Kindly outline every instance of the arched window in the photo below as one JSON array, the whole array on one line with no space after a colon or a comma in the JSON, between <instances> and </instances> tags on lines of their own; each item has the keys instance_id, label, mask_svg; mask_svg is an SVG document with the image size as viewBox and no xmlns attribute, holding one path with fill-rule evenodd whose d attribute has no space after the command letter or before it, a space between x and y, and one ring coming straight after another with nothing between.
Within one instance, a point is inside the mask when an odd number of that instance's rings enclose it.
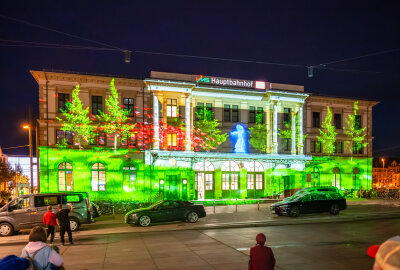
<instances>
[{"instance_id":1,"label":"arched window","mask_svg":"<svg viewBox=\"0 0 400 270\"><path fill-rule=\"evenodd\" d=\"M248 197L253 197L253 198L257 197L256 192L256 190L262 190L263 188L263 177L264 167L260 162L256 161L245 162L245 166L247 170L247 181Z\"/></svg>"},{"instance_id":2,"label":"arched window","mask_svg":"<svg viewBox=\"0 0 400 270\"><path fill-rule=\"evenodd\" d=\"M72 168L71 164L66 162L63 162L59 165L58 170L58 190L61 191L73 191L73 179Z\"/></svg>"},{"instance_id":3,"label":"arched window","mask_svg":"<svg viewBox=\"0 0 400 270\"><path fill-rule=\"evenodd\" d=\"M128 163L127 165L123 167L123 190L128 192L131 191L135 191L136 189L136 167L132 165L129 166Z\"/></svg>"},{"instance_id":4,"label":"arched window","mask_svg":"<svg viewBox=\"0 0 400 270\"><path fill-rule=\"evenodd\" d=\"M341 180L340 169L338 167L334 167L336 168L333 168L332 173L333 173L332 186L334 186L338 188L339 189L341 189Z\"/></svg>"},{"instance_id":5,"label":"arched window","mask_svg":"<svg viewBox=\"0 0 400 270\"><path fill-rule=\"evenodd\" d=\"M101 163L95 163L92 167L91 172L92 170L92 191L105 191L106 186L105 183L105 168L103 164Z\"/></svg>"},{"instance_id":6,"label":"arched window","mask_svg":"<svg viewBox=\"0 0 400 270\"><path fill-rule=\"evenodd\" d=\"M238 190L239 186L239 173L240 169L238 164L234 161L226 161L222 166L221 168L222 172L222 190Z\"/></svg>"},{"instance_id":7,"label":"arched window","mask_svg":"<svg viewBox=\"0 0 400 270\"><path fill-rule=\"evenodd\" d=\"M204 160L200 162L199 162L194 165L194 169L196 172L196 185L195 189L197 193L197 199L201 200L204 199L210 199L214 198L214 187L213 174L214 170L215 170L213 165L210 161Z\"/></svg>"}]
</instances>

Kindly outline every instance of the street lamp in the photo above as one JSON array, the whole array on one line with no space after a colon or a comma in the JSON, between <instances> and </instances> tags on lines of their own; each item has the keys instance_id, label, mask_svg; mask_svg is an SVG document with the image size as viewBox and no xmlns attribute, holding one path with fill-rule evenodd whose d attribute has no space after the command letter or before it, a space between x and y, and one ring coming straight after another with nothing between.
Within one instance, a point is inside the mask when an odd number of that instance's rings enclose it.
<instances>
[{"instance_id":1,"label":"street lamp","mask_svg":"<svg viewBox=\"0 0 400 270\"><path fill-rule=\"evenodd\" d=\"M25 129L28 129L29 133L29 143L30 161L30 171L31 189L31 193L33 193L34 186L33 183L33 150L32 141L31 126L28 124L23 125L24 130Z\"/></svg>"},{"instance_id":2,"label":"street lamp","mask_svg":"<svg viewBox=\"0 0 400 270\"><path fill-rule=\"evenodd\" d=\"M385 160L383 157L381 160L383 164L383 168L384 168Z\"/></svg>"}]
</instances>

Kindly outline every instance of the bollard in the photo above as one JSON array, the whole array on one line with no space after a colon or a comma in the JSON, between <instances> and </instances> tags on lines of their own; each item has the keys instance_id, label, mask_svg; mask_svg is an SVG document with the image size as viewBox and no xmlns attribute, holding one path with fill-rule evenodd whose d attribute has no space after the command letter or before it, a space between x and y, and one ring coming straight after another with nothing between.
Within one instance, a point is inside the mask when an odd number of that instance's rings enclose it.
<instances>
[{"instance_id":1,"label":"bollard","mask_svg":"<svg viewBox=\"0 0 400 270\"><path fill-rule=\"evenodd\" d=\"M237 198L236 201L235 205L236 203L236 214L237 212Z\"/></svg>"},{"instance_id":2,"label":"bollard","mask_svg":"<svg viewBox=\"0 0 400 270\"><path fill-rule=\"evenodd\" d=\"M213 207L214 213L215 215L215 198L213 202Z\"/></svg>"},{"instance_id":3,"label":"bollard","mask_svg":"<svg viewBox=\"0 0 400 270\"><path fill-rule=\"evenodd\" d=\"M114 208L115 210L114 204L112 207L112 212L114 216L115 211Z\"/></svg>"},{"instance_id":4,"label":"bollard","mask_svg":"<svg viewBox=\"0 0 400 270\"><path fill-rule=\"evenodd\" d=\"M260 200L258 200L258 212L260 209Z\"/></svg>"}]
</instances>

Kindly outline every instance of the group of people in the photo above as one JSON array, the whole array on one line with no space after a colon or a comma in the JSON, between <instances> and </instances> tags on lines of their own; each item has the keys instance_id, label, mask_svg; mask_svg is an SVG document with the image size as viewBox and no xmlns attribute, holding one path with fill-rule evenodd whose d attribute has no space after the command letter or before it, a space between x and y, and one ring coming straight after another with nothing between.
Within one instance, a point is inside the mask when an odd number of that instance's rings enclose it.
<instances>
[{"instance_id":1,"label":"group of people","mask_svg":"<svg viewBox=\"0 0 400 270\"><path fill-rule=\"evenodd\" d=\"M64 238L65 232L67 232L69 241L72 246L73 242L72 235L68 214L69 216L69 212L73 211L73 207L70 203L70 209L63 209L62 204L58 204L58 213L53 213L52 206L48 206L45 214L43 218L43 222L44 226L37 226L32 229L29 235L29 242L23 249L20 256L10 255L0 260L0 270L11 269L29 269L50 270L57 269L62 270L64 269L63 264L64 262L62 257L59 253L58 247L52 245L55 237L56 225L58 225L60 229L60 240L62 245L65 245ZM47 246L46 242L50 235L50 242L51 246ZM45 226L47 228L47 232L44 228Z\"/></svg>"}]
</instances>

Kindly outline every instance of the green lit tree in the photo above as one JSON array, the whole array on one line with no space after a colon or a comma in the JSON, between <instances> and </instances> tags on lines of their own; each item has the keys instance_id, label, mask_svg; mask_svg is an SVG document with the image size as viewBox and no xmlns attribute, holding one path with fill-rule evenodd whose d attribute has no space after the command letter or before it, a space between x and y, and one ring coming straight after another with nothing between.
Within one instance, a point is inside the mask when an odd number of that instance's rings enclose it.
<instances>
[{"instance_id":1,"label":"green lit tree","mask_svg":"<svg viewBox=\"0 0 400 270\"><path fill-rule=\"evenodd\" d=\"M62 113L65 119L57 117L58 121L63 124L61 130L66 131L71 131L74 138L74 142L80 146L84 143L90 141L93 137L95 127L92 125L92 121L89 117L89 108L83 109L83 105L79 97L79 85L76 86L72 93L72 101L66 103L67 110L61 110Z\"/></svg>"},{"instance_id":2,"label":"green lit tree","mask_svg":"<svg viewBox=\"0 0 400 270\"><path fill-rule=\"evenodd\" d=\"M257 116L256 123L253 127L249 128L250 141L249 142L253 147L261 153L267 151L266 146L267 148L267 136L268 132L267 131L266 124L262 124L262 114L258 114Z\"/></svg>"},{"instance_id":3,"label":"green lit tree","mask_svg":"<svg viewBox=\"0 0 400 270\"><path fill-rule=\"evenodd\" d=\"M327 114L322 124L322 129L319 130L321 136L317 136L318 141L322 142L321 143L322 148L323 152L329 155L333 153L335 150L335 144L337 132L335 131L336 129L334 125L332 125L332 114L330 109L328 105L327 108Z\"/></svg>"},{"instance_id":4,"label":"green lit tree","mask_svg":"<svg viewBox=\"0 0 400 270\"><path fill-rule=\"evenodd\" d=\"M282 139L291 139L292 137L292 133L291 122L287 122L285 121L283 122L284 126L284 129L278 129L278 136Z\"/></svg>"},{"instance_id":5,"label":"green lit tree","mask_svg":"<svg viewBox=\"0 0 400 270\"><path fill-rule=\"evenodd\" d=\"M349 114L346 120L346 125L348 126L344 128L344 132L349 139L351 143L347 144L350 151L353 156L353 150L357 151L365 147L369 143L365 143L364 140L366 135L365 130L367 128L361 128L361 124L357 121L358 101L354 102L353 114Z\"/></svg>"},{"instance_id":6,"label":"green lit tree","mask_svg":"<svg viewBox=\"0 0 400 270\"><path fill-rule=\"evenodd\" d=\"M199 120L196 121L194 132L194 138L196 143L195 148L199 148L204 150L208 152L212 149L216 149L221 144L227 140L228 134L224 133L221 134L221 130L217 128L219 126L219 122L214 118L213 112L206 110L205 113L205 117L201 117L198 113Z\"/></svg>"},{"instance_id":7,"label":"green lit tree","mask_svg":"<svg viewBox=\"0 0 400 270\"><path fill-rule=\"evenodd\" d=\"M107 114L100 111L99 119L102 123L99 128L109 135L114 136L114 149L116 152L117 142L117 137L119 136L123 139L127 139L131 137L135 133L133 130L135 125L127 123L129 111L124 110L120 104L117 90L114 84L114 79L112 79L110 83L110 89L111 95L105 101L105 106L107 110Z\"/></svg>"}]
</instances>

